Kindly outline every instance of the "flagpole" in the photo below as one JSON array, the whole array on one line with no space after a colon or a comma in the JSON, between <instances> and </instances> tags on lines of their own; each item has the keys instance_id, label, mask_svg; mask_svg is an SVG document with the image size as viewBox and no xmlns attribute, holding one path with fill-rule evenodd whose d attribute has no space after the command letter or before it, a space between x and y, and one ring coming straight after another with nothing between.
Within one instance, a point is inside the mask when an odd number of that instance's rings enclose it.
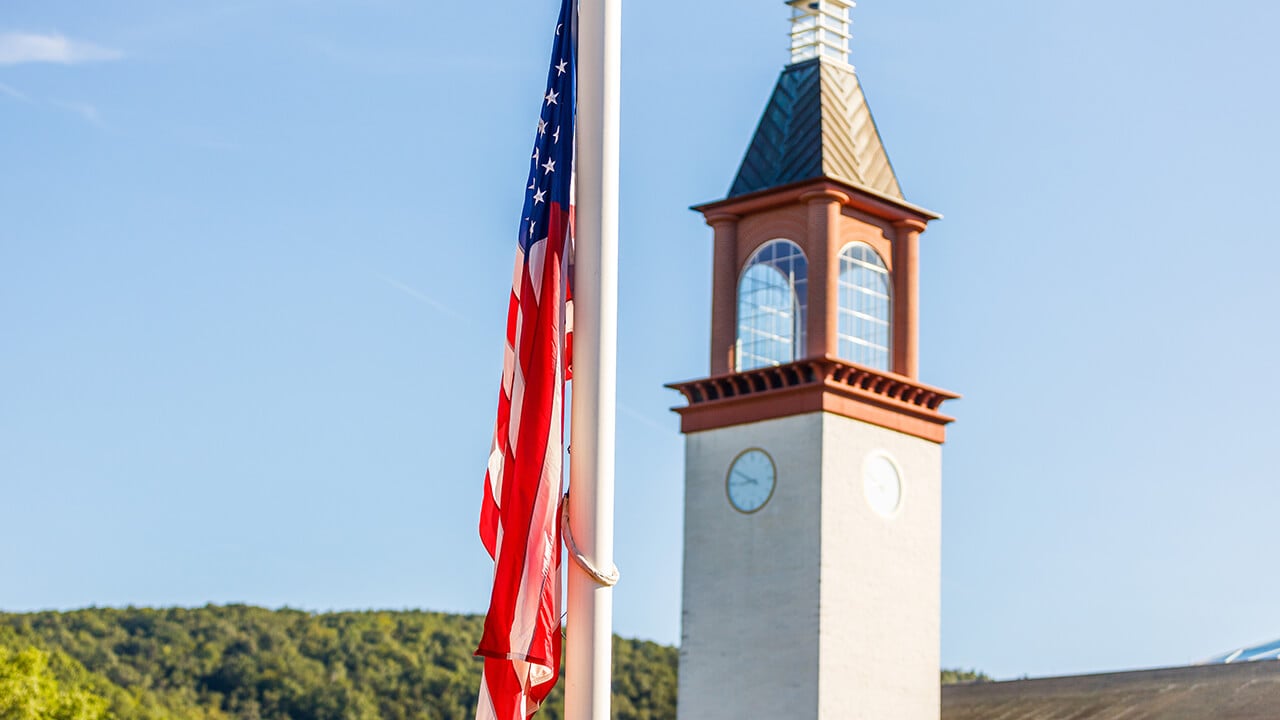
<instances>
[{"instance_id":1,"label":"flagpole","mask_svg":"<svg viewBox=\"0 0 1280 720\"><path fill-rule=\"evenodd\" d=\"M576 226L574 300L574 364L571 426L569 524L575 542L590 564L607 574L613 567L613 539L617 306L618 196L620 89L621 0L579 0L579 72L578 76ZM571 561L568 572L565 684L565 720L607 720L611 715L612 588L602 585Z\"/></svg>"}]
</instances>

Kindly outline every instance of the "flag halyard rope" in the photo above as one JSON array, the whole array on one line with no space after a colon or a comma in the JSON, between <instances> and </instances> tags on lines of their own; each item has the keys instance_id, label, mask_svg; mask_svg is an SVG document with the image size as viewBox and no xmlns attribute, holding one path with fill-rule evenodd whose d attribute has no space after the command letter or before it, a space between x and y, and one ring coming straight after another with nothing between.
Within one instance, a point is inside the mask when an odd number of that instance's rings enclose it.
<instances>
[{"instance_id":1,"label":"flag halyard rope","mask_svg":"<svg viewBox=\"0 0 1280 720\"><path fill-rule=\"evenodd\" d=\"M567 549L574 562L598 584L603 587L614 587L620 579L620 573L615 564L607 573L597 569L579 548L571 532L568 507L569 505L567 492L562 499L561 510L562 535Z\"/></svg>"}]
</instances>

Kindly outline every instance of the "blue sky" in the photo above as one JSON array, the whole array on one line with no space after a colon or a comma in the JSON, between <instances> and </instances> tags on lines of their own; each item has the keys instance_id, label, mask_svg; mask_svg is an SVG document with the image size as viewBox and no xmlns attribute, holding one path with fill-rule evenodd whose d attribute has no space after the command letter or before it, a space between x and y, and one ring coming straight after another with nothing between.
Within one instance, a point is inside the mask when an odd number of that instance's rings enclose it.
<instances>
[{"instance_id":1,"label":"blue sky","mask_svg":"<svg viewBox=\"0 0 1280 720\"><path fill-rule=\"evenodd\" d=\"M483 612L490 570L474 529L499 377L503 320L525 175L556 10L555 2L494 2L485 8L394 0L185 3L133 0L103 4L9 0L0 23L0 609L241 602L315 609L385 607ZM945 214L923 238L922 380L964 393L945 453L943 661L1008 677L1185 663L1280 635L1275 418L1280 256L1270 223L1278 183L1276 5L1257 2L1018 3L866 0L855 12L854 59L908 199ZM711 233L687 206L723 197L786 55L786 10L780 0L711 0L695 4L628 2L625 15L620 331L616 630L673 644L679 631L682 446L668 383L707 372Z\"/></svg>"}]
</instances>

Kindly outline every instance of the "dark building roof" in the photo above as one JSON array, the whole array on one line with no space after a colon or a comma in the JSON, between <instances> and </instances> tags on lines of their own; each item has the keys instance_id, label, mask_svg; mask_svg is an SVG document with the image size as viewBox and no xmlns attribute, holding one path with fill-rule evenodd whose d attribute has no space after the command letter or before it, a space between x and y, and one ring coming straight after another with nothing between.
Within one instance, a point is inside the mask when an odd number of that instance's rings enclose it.
<instances>
[{"instance_id":1,"label":"dark building roof","mask_svg":"<svg viewBox=\"0 0 1280 720\"><path fill-rule=\"evenodd\" d=\"M942 719L949 720L1273 720L1280 718L1280 661L1265 661L1239 664L1213 665L1084 676L947 686L942 691Z\"/></svg>"},{"instance_id":2,"label":"dark building roof","mask_svg":"<svg viewBox=\"0 0 1280 720\"><path fill-rule=\"evenodd\" d=\"M843 63L815 59L787 66L781 75L729 194L733 197L811 179L826 177L901 201L903 196L855 72Z\"/></svg>"}]
</instances>

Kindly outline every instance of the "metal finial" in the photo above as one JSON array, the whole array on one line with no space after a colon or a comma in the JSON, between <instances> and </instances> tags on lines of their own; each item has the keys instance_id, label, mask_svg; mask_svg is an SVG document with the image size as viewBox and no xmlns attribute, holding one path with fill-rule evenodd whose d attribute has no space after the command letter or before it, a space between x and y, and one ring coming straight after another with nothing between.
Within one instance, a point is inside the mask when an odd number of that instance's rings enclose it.
<instances>
[{"instance_id":1,"label":"metal finial","mask_svg":"<svg viewBox=\"0 0 1280 720\"><path fill-rule=\"evenodd\" d=\"M791 21L791 62L795 63L816 58L821 58L848 64L850 32L849 10L857 4L853 0L788 0L787 4L792 8Z\"/></svg>"}]
</instances>

